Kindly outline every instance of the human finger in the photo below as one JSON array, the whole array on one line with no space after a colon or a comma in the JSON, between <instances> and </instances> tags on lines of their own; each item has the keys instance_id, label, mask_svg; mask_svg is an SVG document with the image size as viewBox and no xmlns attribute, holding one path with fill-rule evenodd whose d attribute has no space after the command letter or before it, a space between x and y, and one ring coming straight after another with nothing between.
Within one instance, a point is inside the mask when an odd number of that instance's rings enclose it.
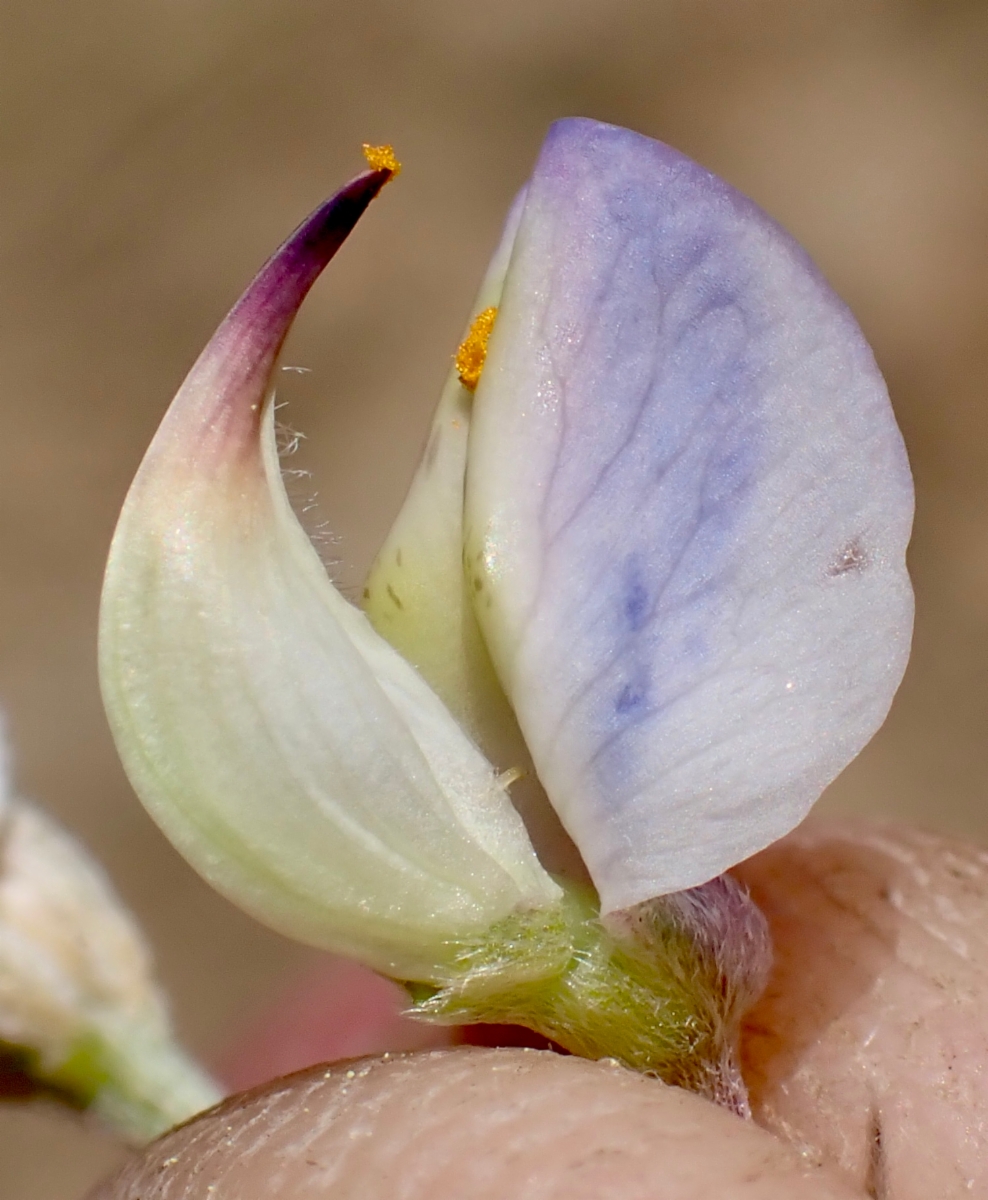
<instances>
[{"instance_id":1,"label":"human finger","mask_svg":"<svg viewBox=\"0 0 988 1200\"><path fill-rule=\"evenodd\" d=\"M768 990L747 1018L744 1047L745 1071L756 1121L791 1141L816 1161L836 1164L871 1196L901 1200L952 1200L988 1193L988 853L964 843L902 827L823 821L809 823L737 869L770 921L775 945L775 966Z\"/></svg>"},{"instance_id":2,"label":"human finger","mask_svg":"<svg viewBox=\"0 0 988 1200\"><path fill-rule=\"evenodd\" d=\"M502 1200L730 1200L862 1200L865 1195L764 1131L701 1098L618 1067L534 1050L463 1048L318 1067L235 1098L158 1140L90 1200L339 1200Z\"/></svg>"}]
</instances>

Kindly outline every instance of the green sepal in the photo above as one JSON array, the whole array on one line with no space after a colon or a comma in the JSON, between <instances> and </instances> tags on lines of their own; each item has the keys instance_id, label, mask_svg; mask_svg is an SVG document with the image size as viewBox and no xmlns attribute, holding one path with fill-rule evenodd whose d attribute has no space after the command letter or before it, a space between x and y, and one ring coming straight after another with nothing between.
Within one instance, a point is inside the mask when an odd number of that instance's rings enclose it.
<instances>
[{"instance_id":1,"label":"green sepal","mask_svg":"<svg viewBox=\"0 0 988 1200\"><path fill-rule=\"evenodd\" d=\"M697 1092L747 1116L747 1097L738 1064L737 1047L741 1016L763 988L770 953L761 913L733 881L711 883L728 891L726 906L720 894L697 922L696 905L685 919L680 896L662 897L619 916L619 921L603 923L595 894L566 884L564 900L552 908L514 914L491 928L486 937L461 948L454 961L455 976L443 988L409 989L414 1003L409 1015L438 1024L508 1024L525 1026L580 1057L615 1060L630 1068ZM710 909L728 907L735 941L743 941L743 953L731 958L730 935L720 948L711 936Z\"/></svg>"}]
</instances>

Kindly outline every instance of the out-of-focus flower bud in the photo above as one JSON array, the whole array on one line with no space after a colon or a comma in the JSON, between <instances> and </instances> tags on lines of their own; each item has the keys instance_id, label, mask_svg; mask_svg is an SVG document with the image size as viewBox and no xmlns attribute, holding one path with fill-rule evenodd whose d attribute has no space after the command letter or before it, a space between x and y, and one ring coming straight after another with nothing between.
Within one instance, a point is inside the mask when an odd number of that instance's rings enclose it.
<instances>
[{"instance_id":1,"label":"out-of-focus flower bud","mask_svg":"<svg viewBox=\"0 0 988 1200\"><path fill-rule=\"evenodd\" d=\"M177 1045L142 934L99 868L71 835L37 807L1 793L3 808L0 812L0 1051L38 1085L81 1107L89 1108L132 1141L143 1142L219 1100L216 1086Z\"/></svg>"}]
</instances>

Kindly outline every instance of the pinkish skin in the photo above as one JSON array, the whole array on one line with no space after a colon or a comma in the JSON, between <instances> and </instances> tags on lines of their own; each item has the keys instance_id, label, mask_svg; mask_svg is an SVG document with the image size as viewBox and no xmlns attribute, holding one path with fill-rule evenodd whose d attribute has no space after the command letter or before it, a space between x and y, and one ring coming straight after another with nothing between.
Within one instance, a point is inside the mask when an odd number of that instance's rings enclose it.
<instances>
[{"instance_id":1,"label":"pinkish skin","mask_svg":"<svg viewBox=\"0 0 988 1200\"><path fill-rule=\"evenodd\" d=\"M148 458L180 448L176 461L183 461L191 472L259 460L259 428L265 391L276 360L300 306L316 279L344 242L368 206L394 174L388 169L377 169L358 175L310 214L268 259L198 358L154 440Z\"/></svg>"},{"instance_id":2,"label":"pinkish skin","mask_svg":"<svg viewBox=\"0 0 988 1200\"><path fill-rule=\"evenodd\" d=\"M232 1092L253 1088L273 1078L299 1070L315 1062L332 1061L382 1053L413 1051L455 1044L463 1038L458 1028L422 1024L404 1015L410 1003L407 993L397 984L352 961L326 954L298 980L287 986L275 1002L228 1046L213 1064L216 1074Z\"/></svg>"},{"instance_id":3,"label":"pinkish skin","mask_svg":"<svg viewBox=\"0 0 988 1200\"><path fill-rule=\"evenodd\" d=\"M319 1066L230 1100L159 1139L89 1196L89 1200L528 1200L865 1200L865 1194L830 1172L802 1159L791 1147L696 1096L617 1066L520 1050L471 1048Z\"/></svg>"},{"instance_id":4,"label":"pinkish skin","mask_svg":"<svg viewBox=\"0 0 988 1200\"><path fill-rule=\"evenodd\" d=\"M756 1121L795 1144L812 1160L835 1164L876 1200L949 1200L988 1195L988 852L977 847L903 827L811 822L737 869L769 919L777 949L776 964L766 993L745 1021L744 1062Z\"/></svg>"}]
</instances>

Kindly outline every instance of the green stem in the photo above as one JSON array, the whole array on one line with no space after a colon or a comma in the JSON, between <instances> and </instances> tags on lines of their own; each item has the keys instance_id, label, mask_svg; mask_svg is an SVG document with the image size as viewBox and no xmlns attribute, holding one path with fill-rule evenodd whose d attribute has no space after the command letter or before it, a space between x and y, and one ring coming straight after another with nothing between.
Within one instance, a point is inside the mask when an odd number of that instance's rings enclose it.
<instances>
[{"instance_id":1,"label":"green stem","mask_svg":"<svg viewBox=\"0 0 988 1200\"><path fill-rule=\"evenodd\" d=\"M219 1101L223 1095L216 1084L157 1022L111 1019L94 1023L93 1028L74 1042L67 1056L55 1066L43 1062L37 1050L0 1043L0 1055L16 1073L41 1093L78 1109L91 1111L130 1144L141 1145Z\"/></svg>"},{"instance_id":2,"label":"green stem","mask_svg":"<svg viewBox=\"0 0 988 1200\"><path fill-rule=\"evenodd\" d=\"M107 1077L92 1101L92 1110L131 1143L142 1144L219 1102L223 1095L218 1086L165 1030L133 1025L106 1030L102 1047Z\"/></svg>"},{"instance_id":3,"label":"green stem","mask_svg":"<svg viewBox=\"0 0 988 1200\"><path fill-rule=\"evenodd\" d=\"M706 1096L746 1116L749 1110L737 1054L740 1018L763 988L770 956L765 920L747 895L733 880L723 877L692 891L657 899L601 920L595 898L566 884L566 898L555 908L515 914L457 953L450 981L437 988L406 984L415 1002L411 1015L442 1024L518 1024L534 1030L573 1053L590 1059L608 1058Z\"/></svg>"}]
</instances>

